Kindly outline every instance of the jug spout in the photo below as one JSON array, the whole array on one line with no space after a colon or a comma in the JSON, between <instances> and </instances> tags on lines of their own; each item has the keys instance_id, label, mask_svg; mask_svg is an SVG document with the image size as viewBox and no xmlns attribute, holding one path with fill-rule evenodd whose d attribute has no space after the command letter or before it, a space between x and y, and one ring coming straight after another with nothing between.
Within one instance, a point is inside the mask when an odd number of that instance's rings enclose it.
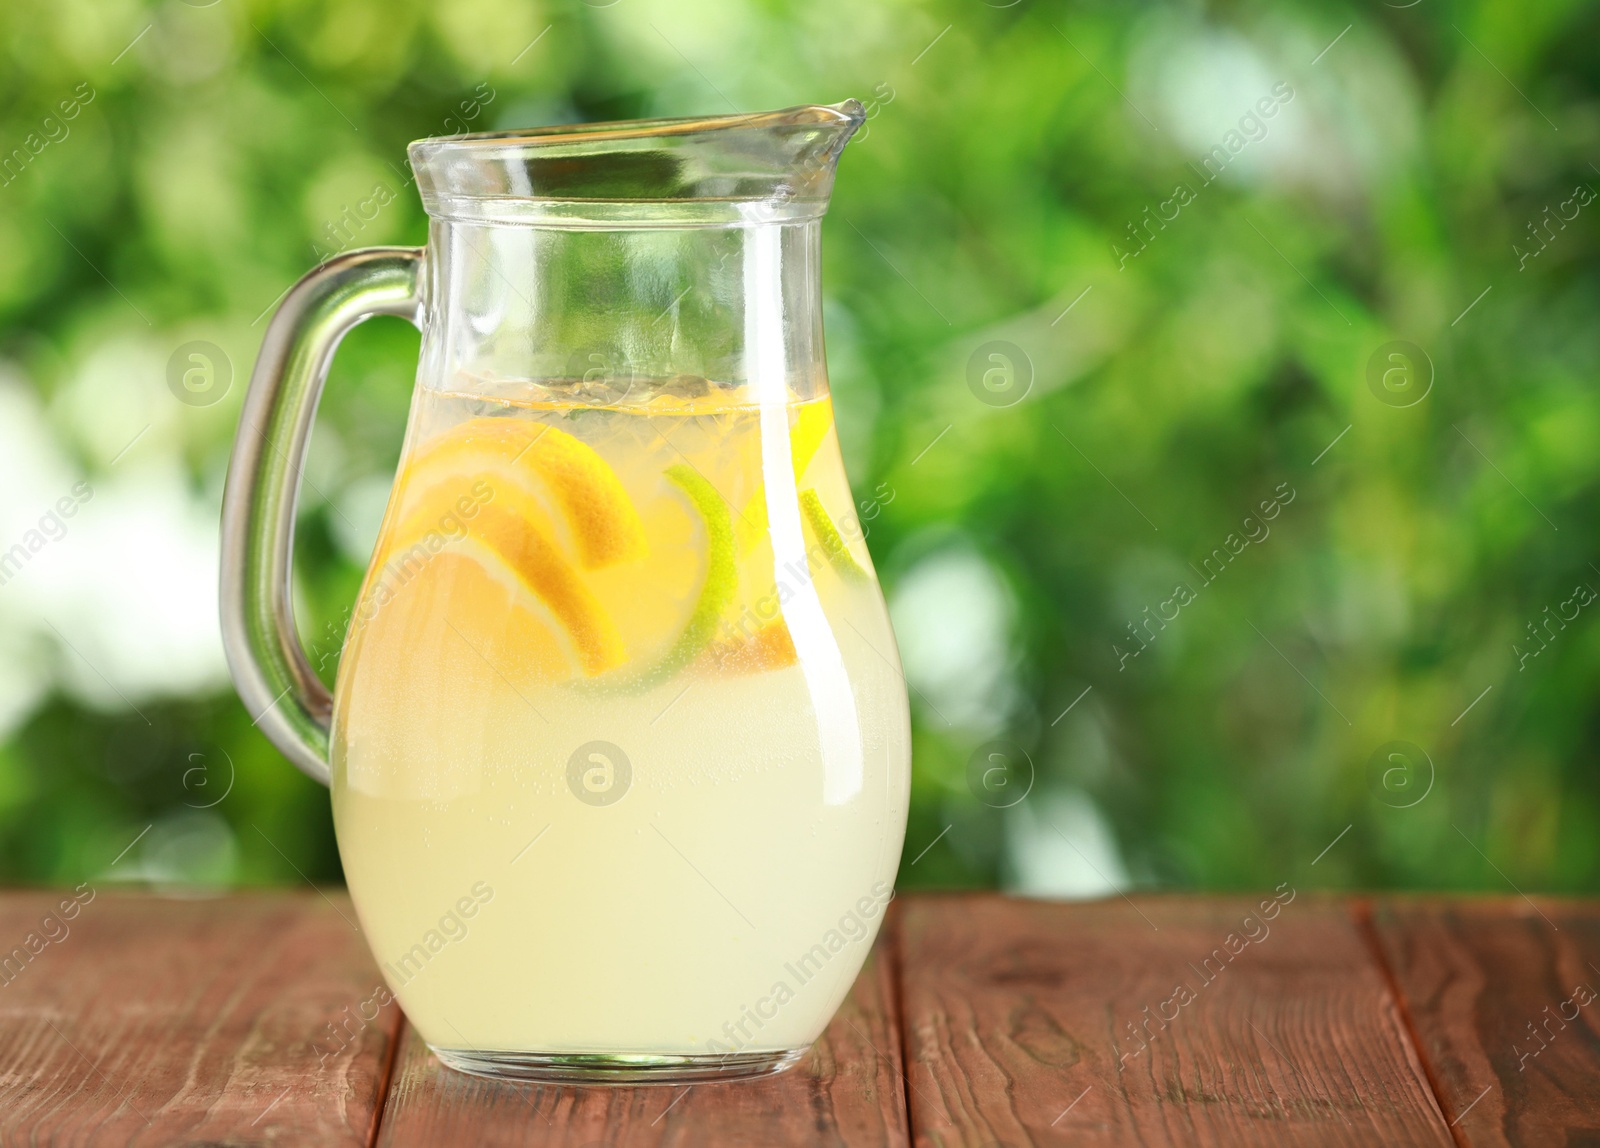
<instances>
[{"instance_id":1,"label":"jug spout","mask_svg":"<svg viewBox=\"0 0 1600 1148\"><path fill-rule=\"evenodd\" d=\"M426 210L434 219L604 227L719 226L808 220L825 212L839 153L866 118L862 105L854 99L833 105L806 105L775 111L726 116L596 123L426 139L410 144L409 155Z\"/></svg>"}]
</instances>

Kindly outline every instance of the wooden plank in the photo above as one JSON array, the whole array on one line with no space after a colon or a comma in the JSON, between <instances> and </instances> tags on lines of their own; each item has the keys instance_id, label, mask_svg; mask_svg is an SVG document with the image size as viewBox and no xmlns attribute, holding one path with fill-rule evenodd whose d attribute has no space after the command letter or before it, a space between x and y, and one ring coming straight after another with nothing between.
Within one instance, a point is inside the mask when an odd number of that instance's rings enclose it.
<instances>
[{"instance_id":1,"label":"wooden plank","mask_svg":"<svg viewBox=\"0 0 1600 1148\"><path fill-rule=\"evenodd\" d=\"M1383 955L1390 967L1446 1117L1461 1146L1600 1146L1600 903L1516 898L1469 900L1387 899L1375 906L1371 922Z\"/></svg>"},{"instance_id":2,"label":"wooden plank","mask_svg":"<svg viewBox=\"0 0 1600 1148\"><path fill-rule=\"evenodd\" d=\"M1285 888L1275 909L1262 911L1259 898L1144 897L1067 905L964 895L908 900L899 919L912 1127L916 1145L1273 1145L1449 1145L1451 1139L1403 1030L1381 970L1344 905Z\"/></svg>"},{"instance_id":3,"label":"wooden plank","mask_svg":"<svg viewBox=\"0 0 1600 1148\"><path fill-rule=\"evenodd\" d=\"M505 1084L444 1069L408 1025L381 1129L379 1145L390 1148L412 1145L469 1144L486 1148L550 1148L554 1146L638 1148L645 1146L758 1145L764 1148L819 1145L890 1146L907 1144L906 1115L891 966L885 936L881 936L847 999L816 1046L801 1063L779 1075L759 1080L687 1087L573 1087Z\"/></svg>"},{"instance_id":4,"label":"wooden plank","mask_svg":"<svg viewBox=\"0 0 1600 1148\"><path fill-rule=\"evenodd\" d=\"M173 900L82 887L75 909L71 893L7 892L0 899L0 1008L0 1143L163 1145L182 1143L365 1145L370 1142L400 1020L397 1006L372 997L381 983L343 893L279 892L202 900Z\"/></svg>"}]
</instances>

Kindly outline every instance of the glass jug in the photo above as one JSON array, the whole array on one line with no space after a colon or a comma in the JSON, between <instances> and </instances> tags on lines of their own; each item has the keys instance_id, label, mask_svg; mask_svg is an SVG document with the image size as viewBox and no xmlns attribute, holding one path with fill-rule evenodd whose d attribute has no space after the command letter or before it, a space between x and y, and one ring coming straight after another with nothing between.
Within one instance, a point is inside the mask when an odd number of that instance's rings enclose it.
<instances>
[{"instance_id":1,"label":"glass jug","mask_svg":"<svg viewBox=\"0 0 1600 1148\"><path fill-rule=\"evenodd\" d=\"M266 333L243 412L223 501L222 626L237 690L259 726L303 771L331 786L339 853L364 934L407 1016L445 1065L482 1074L545 1080L684 1081L764 1074L791 1065L820 1034L855 979L886 911L902 847L909 790L909 711L897 651L840 459L824 366L818 238L838 156L864 115L855 101L743 116L585 125L417 141L409 155L430 221L428 247L352 251L312 271L287 294ZM290 557L298 478L328 362L345 330L376 314L404 315L423 331L419 372L402 458L331 696L312 671L293 627Z\"/></svg>"}]
</instances>

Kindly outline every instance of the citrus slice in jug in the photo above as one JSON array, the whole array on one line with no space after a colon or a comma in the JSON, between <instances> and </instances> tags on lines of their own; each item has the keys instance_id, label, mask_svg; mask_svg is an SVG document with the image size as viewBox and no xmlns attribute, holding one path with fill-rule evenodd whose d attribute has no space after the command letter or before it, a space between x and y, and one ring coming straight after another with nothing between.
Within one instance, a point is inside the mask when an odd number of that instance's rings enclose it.
<instances>
[{"instance_id":1,"label":"citrus slice in jug","mask_svg":"<svg viewBox=\"0 0 1600 1148\"><path fill-rule=\"evenodd\" d=\"M504 482L496 490L490 477L458 475L442 479L414 494L409 480L397 523L391 534L383 568L401 576L415 565L418 577L431 582L443 576L434 567L444 556L471 556L491 578L510 581L540 604L571 643L577 667L586 675L597 675L620 665L627 655L615 624L558 543L546 505L519 485Z\"/></svg>"},{"instance_id":2,"label":"citrus slice in jug","mask_svg":"<svg viewBox=\"0 0 1600 1148\"><path fill-rule=\"evenodd\" d=\"M715 675L739 675L759 673L794 665L797 658L792 636L785 621L781 617L761 625L747 636L741 633L721 636L706 649L696 667Z\"/></svg>"},{"instance_id":3,"label":"citrus slice in jug","mask_svg":"<svg viewBox=\"0 0 1600 1148\"><path fill-rule=\"evenodd\" d=\"M815 489L808 488L800 492L799 499L803 520L815 545L820 548L827 561L842 578L849 582L860 584L869 581L870 577L854 556Z\"/></svg>"},{"instance_id":4,"label":"citrus slice in jug","mask_svg":"<svg viewBox=\"0 0 1600 1148\"><path fill-rule=\"evenodd\" d=\"M442 480L471 476L487 482L492 489L514 489L541 503L554 530L552 536L584 569L595 569L644 557L646 542L640 518L615 472L594 449L563 429L527 419L480 417L462 423L422 445L405 472L409 489L422 490Z\"/></svg>"},{"instance_id":5,"label":"citrus slice in jug","mask_svg":"<svg viewBox=\"0 0 1600 1148\"><path fill-rule=\"evenodd\" d=\"M667 679L693 661L712 641L719 623L733 598L738 578L728 503L706 477L688 464L671 465L639 508L645 534L648 558L588 573L587 580L599 602L616 624L628 651L628 665L611 685L642 689Z\"/></svg>"},{"instance_id":6,"label":"citrus slice in jug","mask_svg":"<svg viewBox=\"0 0 1600 1148\"><path fill-rule=\"evenodd\" d=\"M793 406L789 432L792 469L798 483L833 426L833 413L830 397L824 397ZM767 494L765 483L757 487L743 506L737 524L740 553L748 552L765 536L768 526Z\"/></svg>"},{"instance_id":7,"label":"citrus slice in jug","mask_svg":"<svg viewBox=\"0 0 1600 1148\"><path fill-rule=\"evenodd\" d=\"M380 603L374 599L362 637L366 656L388 654L387 676L410 678L414 685L434 679L438 687L471 689L498 678L513 688L562 678L578 672L585 656L560 619L499 556L474 539L466 539L431 557L426 567Z\"/></svg>"},{"instance_id":8,"label":"citrus slice in jug","mask_svg":"<svg viewBox=\"0 0 1600 1148\"><path fill-rule=\"evenodd\" d=\"M535 702L539 685L581 674L584 655L563 621L498 553L476 537L464 536L409 566L385 563L367 588L353 628L352 646L341 666L342 733L347 751L368 765L350 778L374 793L441 799L477 788L480 766L515 764L499 750L495 732L507 715L526 707L548 721ZM439 753L447 745L461 753Z\"/></svg>"},{"instance_id":9,"label":"citrus slice in jug","mask_svg":"<svg viewBox=\"0 0 1600 1148\"><path fill-rule=\"evenodd\" d=\"M403 471L363 603L365 641L406 658L390 670L414 677L428 674L427 658L442 658L473 683L489 670L513 686L599 675L623 665L629 653L616 624L585 578L586 569L636 562L647 552L642 523L616 475L592 448L557 428L511 419L476 418L422 444ZM485 664L460 663L459 650L433 649L450 631Z\"/></svg>"}]
</instances>

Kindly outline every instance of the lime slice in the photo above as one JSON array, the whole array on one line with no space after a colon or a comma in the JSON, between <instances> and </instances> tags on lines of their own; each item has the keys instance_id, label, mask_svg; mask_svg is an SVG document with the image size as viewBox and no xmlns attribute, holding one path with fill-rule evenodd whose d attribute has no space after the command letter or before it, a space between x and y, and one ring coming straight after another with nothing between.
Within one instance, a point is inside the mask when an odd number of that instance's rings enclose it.
<instances>
[{"instance_id":1,"label":"lime slice","mask_svg":"<svg viewBox=\"0 0 1600 1148\"><path fill-rule=\"evenodd\" d=\"M622 632L644 642L651 632L662 635L630 650L633 660L649 656L649 646L664 650L643 671L623 671L588 685L608 691L641 692L668 680L698 658L713 641L720 622L735 597L738 573L729 507L717 489L691 465L681 463L668 468L663 474L676 490L676 499L703 534L703 554L694 554L687 524L680 535L676 530L652 550L651 563L591 577L595 583L607 583L602 599L612 603L612 613L623 620ZM674 631L660 630L672 601L685 602L692 593L693 602ZM664 506L657 502L644 516L648 528L653 525L672 526ZM699 575L698 588L688 589L685 566L692 559ZM686 594L662 593L661 582L684 587Z\"/></svg>"},{"instance_id":2,"label":"lime slice","mask_svg":"<svg viewBox=\"0 0 1600 1148\"><path fill-rule=\"evenodd\" d=\"M815 489L809 488L800 492L799 501L806 520L812 532L834 569L844 580L859 584L868 582L870 577L864 568L857 562L828 513Z\"/></svg>"},{"instance_id":3,"label":"lime slice","mask_svg":"<svg viewBox=\"0 0 1600 1148\"><path fill-rule=\"evenodd\" d=\"M793 408L793 421L790 427L790 451L794 476L798 482L821 446L833 424L833 414L830 397L825 396L820 399L808 401ZM765 483L757 486L742 510L737 528L740 552L747 552L766 535L768 524Z\"/></svg>"},{"instance_id":4,"label":"lime slice","mask_svg":"<svg viewBox=\"0 0 1600 1148\"><path fill-rule=\"evenodd\" d=\"M693 661L710 642L715 633L718 622L733 598L737 582L737 571L730 518L726 503L710 482L690 466L680 463L669 468L665 474L687 495L704 524L707 538L706 575L695 607L677 640L664 658L647 676L661 681Z\"/></svg>"}]
</instances>

